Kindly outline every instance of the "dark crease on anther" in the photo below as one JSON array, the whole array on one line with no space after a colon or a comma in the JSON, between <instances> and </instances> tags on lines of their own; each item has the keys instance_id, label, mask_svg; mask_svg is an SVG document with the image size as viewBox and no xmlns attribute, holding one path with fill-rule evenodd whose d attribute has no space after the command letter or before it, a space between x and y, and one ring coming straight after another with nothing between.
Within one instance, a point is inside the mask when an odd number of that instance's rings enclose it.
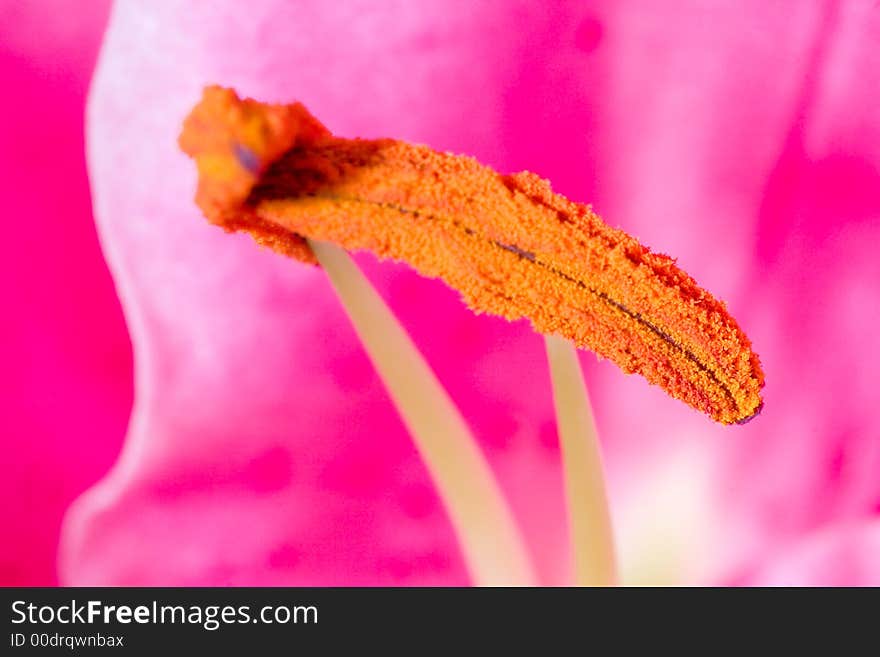
<instances>
[{"instance_id":1,"label":"dark crease on anther","mask_svg":"<svg viewBox=\"0 0 880 657\"><path fill-rule=\"evenodd\" d=\"M505 244L498 242L492 241L495 245L503 249L511 252L531 262L536 262L536 258L535 254L524 250L514 245Z\"/></svg>"}]
</instances>

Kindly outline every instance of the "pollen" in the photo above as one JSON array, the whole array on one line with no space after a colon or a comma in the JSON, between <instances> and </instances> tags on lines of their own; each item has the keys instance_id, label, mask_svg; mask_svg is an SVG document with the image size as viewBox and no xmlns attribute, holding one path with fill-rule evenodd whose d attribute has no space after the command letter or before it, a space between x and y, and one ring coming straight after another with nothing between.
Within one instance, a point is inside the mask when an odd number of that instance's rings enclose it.
<instances>
[{"instance_id":1,"label":"pollen","mask_svg":"<svg viewBox=\"0 0 880 657\"><path fill-rule=\"evenodd\" d=\"M667 256L652 252L626 233L605 224L587 205L575 203L553 192L549 182L528 171L504 176L470 157L438 152L424 146L391 139L346 139L334 136L300 104L275 105L240 99L232 90L210 86L185 122L179 146L196 161L199 177L196 201L207 219L229 231L248 231L258 243L306 263L316 264L306 239L329 241L351 251L368 250L380 258L405 262L426 277L438 278L459 292L471 310L515 320L527 318L538 332L559 335L616 363L626 373L636 373L696 409L725 424L746 422L760 412L764 374L749 340L725 308Z\"/></svg>"}]
</instances>

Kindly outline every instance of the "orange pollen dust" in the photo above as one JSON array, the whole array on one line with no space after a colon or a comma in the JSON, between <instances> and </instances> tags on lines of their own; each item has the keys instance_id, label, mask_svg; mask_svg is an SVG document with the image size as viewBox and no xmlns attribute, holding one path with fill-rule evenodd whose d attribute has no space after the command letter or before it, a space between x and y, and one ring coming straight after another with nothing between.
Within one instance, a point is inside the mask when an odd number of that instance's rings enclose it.
<instances>
[{"instance_id":1,"label":"orange pollen dust","mask_svg":"<svg viewBox=\"0 0 880 657\"><path fill-rule=\"evenodd\" d=\"M700 287L667 256L651 252L626 233L608 226L586 205L575 203L553 192L548 182L528 171L504 176L470 158L390 139L369 140L336 138L300 104L272 105L238 97L233 90L210 86L185 122L179 142L182 149L196 161L199 177L196 202L208 219L229 231L248 231L258 243L305 262L316 264L306 239L330 241L348 250L367 250L382 258L404 261L425 276L439 278L460 292L469 308L513 320L528 318L538 332L560 335L614 362L627 373L635 372L696 409L725 424L745 422L759 413L764 376L751 343L721 303Z\"/></svg>"}]
</instances>

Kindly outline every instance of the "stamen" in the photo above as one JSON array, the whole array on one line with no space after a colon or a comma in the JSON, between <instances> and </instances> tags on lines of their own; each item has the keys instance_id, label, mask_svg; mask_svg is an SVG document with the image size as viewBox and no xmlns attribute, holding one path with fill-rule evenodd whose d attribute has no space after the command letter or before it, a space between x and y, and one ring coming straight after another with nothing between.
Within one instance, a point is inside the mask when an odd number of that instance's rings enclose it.
<instances>
[{"instance_id":1,"label":"stamen","mask_svg":"<svg viewBox=\"0 0 880 657\"><path fill-rule=\"evenodd\" d=\"M749 419L760 409L763 372L749 341L723 305L695 283L671 258L651 252L626 233L609 227L589 208L554 193L547 182L528 172L503 176L475 160L389 139L369 140L334 138L302 105L268 105L238 98L231 90L209 88L184 125L180 146L197 160L200 173L197 201L207 217L228 230L244 230L273 249L308 262L315 260L304 239L330 241L350 251L368 250L380 257L405 261L425 276L438 277L457 290L472 309L512 319L527 318L540 333L560 335L615 362L626 372L635 372L717 421L728 424Z\"/></svg>"},{"instance_id":2,"label":"stamen","mask_svg":"<svg viewBox=\"0 0 880 657\"><path fill-rule=\"evenodd\" d=\"M614 546L598 441L574 346L592 349L722 423L746 422L760 412L764 375L750 342L722 303L701 288L667 256L653 253L624 232L609 227L589 208L554 193L547 182L528 172L503 176L470 158L393 140L362 140L333 137L301 104L271 105L241 99L231 90L210 86L185 122L179 145L196 160L200 176L196 200L206 217L228 231L248 231L256 241L286 255L324 267L426 463L457 532L468 567L476 584L527 584L536 581L522 539L489 468L458 411L400 325L343 250L368 250L379 257L405 261L425 276L440 278L457 290L472 309L512 320L526 318L545 336L563 455L576 581L589 586L616 583Z\"/></svg>"},{"instance_id":3,"label":"stamen","mask_svg":"<svg viewBox=\"0 0 880 657\"><path fill-rule=\"evenodd\" d=\"M522 537L490 468L461 415L410 338L378 294L345 251L329 243L309 240L308 244L328 276L369 356L401 415L435 483L455 529L469 570L475 585L523 586L536 584L535 575Z\"/></svg>"},{"instance_id":4,"label":"stamen","mask_svg":"<svg viewBox=\"0 0 880 657\"><path fill-rule=\"evenodd\" d=\"M617 583L616 564L611 518L605 487L600 446L587 392L576 351L570 342L559 337L550 335L544 337L553 387L559 437L563 464L571 543L576 584L582 586L611 586Z\"/></svg>"}]
</instances>

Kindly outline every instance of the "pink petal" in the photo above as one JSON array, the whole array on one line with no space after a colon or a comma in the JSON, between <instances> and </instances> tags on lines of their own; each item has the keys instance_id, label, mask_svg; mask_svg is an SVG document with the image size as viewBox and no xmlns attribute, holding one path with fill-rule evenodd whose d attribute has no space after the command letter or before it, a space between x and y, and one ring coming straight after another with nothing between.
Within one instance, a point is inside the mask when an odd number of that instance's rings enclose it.
<instances>
[{"instance_id":1,"label":"pink petal","mask_svg":"<svg viewBox=\"0 0 880 657\"><path fill-rule=\"evenodd\" d=\"M756 586L880 586L880 519L875 518L867 521L837 525L805 536L766 564L744 582Z\"/></svg>"},{"instance_id":2,"label":"pink petal","mask_svg":"<svg viewBox=\"0 0 880 657\"><path fill-rule=\"evenodd\" d=\"M817 6L766 5L746 15L739 4L601 2L518 5L499 3L388 3L364 13L319 3L214 3L210 12L182 3L121 3L114 12L90 105L90 168L100 229L132 332L137 366L137 402L123 458L111 477L80 500L69 516L62 573L67 583L207 584L464 583L466 578L451 530L413 448L320 272L285 261L206 225L191 202L195 171L174 144L181 120L205 83L220 82L262 99L301 100L334 131L346 135L391 135L474 155L501 170L533 169L574 199L593 200L601 214L679 260L696 278L729 302L765 360L769 379L765 414L744 428L721 428L607 364L588 366L617 509L644 497L627 495L635 480L677 451L699 444L720 472L706 498L728 532L699 557L716 561L703 572L726 573L754 567L778 546L837 519L861 515L877 506L880 460L869 378L880 358L866 327L875 326L879 277L870 252L880 226L878 91L878 16L856 3L827 11ZM527 327L469 314L451 292L404 269L363 258L362 263L411 332L473 425L519 515L545 583L567 582L567 546L552 411L540 340Z\"/></svg>"}]
</instances>

